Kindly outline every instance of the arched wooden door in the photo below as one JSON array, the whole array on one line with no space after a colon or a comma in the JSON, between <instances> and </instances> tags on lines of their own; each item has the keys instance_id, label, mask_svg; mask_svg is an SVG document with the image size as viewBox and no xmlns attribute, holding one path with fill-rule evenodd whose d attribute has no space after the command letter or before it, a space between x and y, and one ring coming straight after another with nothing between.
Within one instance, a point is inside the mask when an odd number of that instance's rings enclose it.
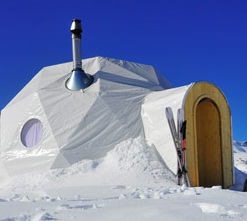
<instances>
[{"instance_id":1,"label":"arched wooden door","mask_svg":"<svg viewBox=\"0 0 247 221\"><path fill-rule=\"evenodd\" d=\"M223 93L216 87L212 84L207 82L199 82L192 85L192 86L188 91L184 101L185 118L187 122L186 139L187 168L191 186L200 186L211 187L215 185L220 185L224 188L227 188L233 185L233 171L232 148L231 116L230 109Z\"/></svg>"},{"instance_id":2,"label":"arched wooden door","mask_svg":"<svg viewBox=\"0 0 247 221\"><path fill-rule=\"evenodd\" d=\"M212 100L208 99L202 99L198 104L196 110L196 122L197 146L198 164L199 186L210 187L217 185L223 186L223 181L222 160L221 139L220 141L221 136L220 125L220 117L217 106L213 102Z\"/></svg>"}]
</instances>

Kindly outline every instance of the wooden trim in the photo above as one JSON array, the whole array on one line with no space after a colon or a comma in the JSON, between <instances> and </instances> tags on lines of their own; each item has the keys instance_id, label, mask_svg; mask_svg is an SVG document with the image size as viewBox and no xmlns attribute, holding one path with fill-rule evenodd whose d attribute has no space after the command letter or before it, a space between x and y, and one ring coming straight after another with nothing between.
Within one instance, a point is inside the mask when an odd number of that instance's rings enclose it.
<instances>
[{"instance_id":1,"label":"wooden trim","mask_svg":"<svg viewBox=\"0 0 247 221\"><path fill-rule=\"evenodd\" d=\"M185 98L184 102L185 118L187 121L186 142L187 150L187 164L188 172L190 180L192 186L199 186L199 179L198 156L197 138L196 117L196 110L200 102L204 99L208 99L214 103L219 112L220 122L220 139L222 154L222 165L223 189L233 185L233 171L232 148L232 138L231 119L231 115L227 100L221 91L216 87L212 84L207 82L198 82L193 85L189 90Z\"/></svg>"}]
</instances>

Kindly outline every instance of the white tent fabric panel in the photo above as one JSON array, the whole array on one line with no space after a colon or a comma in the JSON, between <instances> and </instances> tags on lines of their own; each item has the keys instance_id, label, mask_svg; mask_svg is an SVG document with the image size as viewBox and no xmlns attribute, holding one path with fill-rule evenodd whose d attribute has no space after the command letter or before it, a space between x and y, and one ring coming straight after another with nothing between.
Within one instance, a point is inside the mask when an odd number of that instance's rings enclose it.
<instances>
[{"instance_id":1,"label":"white tent fabric panel","mask_svg":"<svg viewBox=\"0 0 247 221\"><path fill-rule=\"evenodd\" d=\"M59 152L58 144L54 137L48 121L45 114L37 93L34 93L21 100L20 101L8 106L2 110L1 124L1 128L5 128L1 132L1 161L8 172L8 175L11 176L16 174L20 174L24 172L29 172L37 170L42 170L49 169L53 163L55 158ZM32 119L38 119L42 124L42 130L41 139L35 146L27 148L21 141L21 132L25 124ZM66 162L63 163L66 165Z\"/></svg>"},{"instance_id":2,"label":"white tent fabric panel","mask_svg":"<svg viewBox=\"0 0 247 221\"><path fill-rule=\"evenodd\" d=\"M186 86L175 88L157 92L153 92L146 96L142 106L142 118L145 135L147 141L150 146L154 146L157 150L163 160L170 170L176 175L177 169L177 156L174 144L168 123L165 113L165 107L171 107L173 111L175 123L177 118L177 110L182 107L184 98L187 92L192 85L192 84Z\"/></svg>"},{"instance_id":3,"label":"white tent fabric panel","mask_svg":"<svg viewBox=\"0 0 247 221\"><path fill-rule=\"evenodd\" d=\"M153 86L155 90L161 90L173 87L167 80L160 76L160 74L150 65L139 64L115 59L100 57L94 57L82 60L82 67L85 72L91 75L95 75L96 80L101 79L109 80L110 82L114 82L123 84L127 84L132 85L134 81L136 85L140 87L138 88L148 87L151 91ZM63 87L64 85L60 82L65 82L69 77L71 72L73 68L73 63L71 62L61 64L45 67L36 75L33 78L16 96L11 100L7 106L11 105L15 102L20 100L30 95L30 93L46 90L53 88ZM102 89L100 87L100 92ZM110 88L106 88L109 90Z\"/></svg>"}]
</instances>

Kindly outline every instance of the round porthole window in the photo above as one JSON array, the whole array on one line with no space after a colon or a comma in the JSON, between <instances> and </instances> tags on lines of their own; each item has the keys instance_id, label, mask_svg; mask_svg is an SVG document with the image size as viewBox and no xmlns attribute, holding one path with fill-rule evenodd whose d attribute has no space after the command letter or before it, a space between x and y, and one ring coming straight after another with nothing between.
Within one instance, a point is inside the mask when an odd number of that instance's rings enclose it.
<instances>
[{"instance_id":1,"label":"round porthole window","mask_svg":"<svg viewBox=\"0 0 247 221\"><path fill-rule=\"evenodd\" d=\"M43 126L40 120L36 119L31 119L25 123L22 129L21 134L21 140L22 144L26 147L33 147L37 145L40 141L42 137L43 131Z\"/></svg>"}]
</instances>

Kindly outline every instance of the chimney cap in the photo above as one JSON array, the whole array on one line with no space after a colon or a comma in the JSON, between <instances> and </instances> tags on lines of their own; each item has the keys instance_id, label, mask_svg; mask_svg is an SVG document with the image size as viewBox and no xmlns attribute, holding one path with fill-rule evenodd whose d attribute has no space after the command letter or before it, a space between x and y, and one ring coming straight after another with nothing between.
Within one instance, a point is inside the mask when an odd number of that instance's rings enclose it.
<instances>
[{"instance_id":1,"label":"chimney cap","mask_svg":"<svg viewBox=\"0 0 247 221\"><path fill-rule=\"evenodd\" d=\"M80 35L82 31L81 20L79 19L73 19L72 22L71 29L70 29L73 34Z\"/></svg>"}]
</instances>

